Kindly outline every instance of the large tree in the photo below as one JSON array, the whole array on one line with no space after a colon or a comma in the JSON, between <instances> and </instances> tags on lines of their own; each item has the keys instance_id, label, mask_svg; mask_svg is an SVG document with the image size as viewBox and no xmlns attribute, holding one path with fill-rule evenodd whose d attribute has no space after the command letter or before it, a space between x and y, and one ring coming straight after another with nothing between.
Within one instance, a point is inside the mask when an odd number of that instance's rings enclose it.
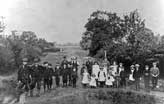
<instances>
[{"instance_id":1,"label":"large tree","mask_svg":"<svg viewBox=\"0 0 164 104\"><path fill-rule=\"evenodd\" d=\"M85 48L89 50L89 55L93 56L102 57L104 56L104 50L107 50L107 55L110 60L128 59L132 61L137 60L141 58L145 59L151 56L152 56L152 50L157 46L153 32L149 29L145 27L145 25L144 21L139 14L137 10L135 10L129 14L125 15L121 18L115 13L100 11L93 12L88 20L88 21L85 26L86 30L83 35L81 43L84 46L86 45L89 39L91 42L89 48L83 47L81 48ZM88 39L88 35L89 33L89 37Z\"/></svg>"}]
</instances>

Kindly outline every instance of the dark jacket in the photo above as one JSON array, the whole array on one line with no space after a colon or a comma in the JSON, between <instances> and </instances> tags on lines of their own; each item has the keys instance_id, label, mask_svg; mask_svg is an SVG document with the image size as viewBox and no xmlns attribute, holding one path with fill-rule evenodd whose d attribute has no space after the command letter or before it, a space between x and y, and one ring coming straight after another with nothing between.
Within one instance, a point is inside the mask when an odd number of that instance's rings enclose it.
<instances>
[{"instance_id":1,"label":"dark jacket","mask_svg":"<svg viewBox=\"0 0 164 104\"><path fill-rule=\"evenodd\" d=\"M149 78L150 76L150 70L144 70L143 73L144 78L147 78L145 77Z\"/></svg>"},{"instance_id":2,"label":"dark jacket","mask_svg":"<svg viewBox=\"0 0 164 104\"><path fill-rule=\"evenodd\" d=\"M121 79L122 78L126 78L127 76L126 72L125 71L121 71L120 74Z\"/></svg>"},{"instance_id":3,"label":"dark jacket","mask_svg":"<svg viewBox=\"0 0 164 104\"><path fill-rule=\"evenodd\" d=\"M86 62L86 66L89 72L90 71L92 70L92 64L93 66L92 62L88 61Z\"/></svg>"},{"instance_id":4,"label":"dark jacket","mask_svg":"<svg viewBox=\"0 0 164 104\"><path fill-rule=\"evenodd\" d=\"M67 76L68 74L68 68L66 67L67 68L62 68L61 71L61 75L63 76Z\"/></svg>"},{"instance_id":5,"label":"dark jacket","mask_svg":"<svg viewBox=\"0 0 164 104\"><path fill-rule=\"evenodd\" d=\"M59 77L61 74L61 69L59 68L60 69L55 68L54 76L55 75L57 77Z\"/></svg>"},{"instance_id":6,"label":"dark jacket","mask_svg":"<svg viewBox=\"0 0 164 104\"><path fill-rule=\"evenodd\" d=\"M26 80L29 80L30 76L30 71L28 66L27 65L23 66L24 65L20 66L19 70L18 71L18 81L21 81L22 82Z\"/></svg>"},{"instance_id":7,"label":"dark jacket","mask_svg":"<svg viewBox=\"0 0 164 104\"><path fill-rule=\"evenodd\" d=\"M141 73L140 69L136 70L135 68L134 73L133 75L134 79L139 79L141 77Z\"/></svg>"}]
</instances>

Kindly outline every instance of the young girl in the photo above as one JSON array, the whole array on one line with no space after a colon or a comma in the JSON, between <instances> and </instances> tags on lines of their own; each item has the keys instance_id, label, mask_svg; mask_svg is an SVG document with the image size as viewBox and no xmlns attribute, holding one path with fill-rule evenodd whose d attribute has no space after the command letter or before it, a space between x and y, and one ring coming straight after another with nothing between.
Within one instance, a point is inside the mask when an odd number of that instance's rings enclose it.
<instances>
[{"instance_id":1,"label":"young girl","mask_svg":"<svg viewBox=\"0 0 164 104\"><path fill-rule=\"evenodd\" d=\"M94 74L96 78L96 83L98 86L98 74L100 70L100 65L99 67L98 61L97 63L96 61L92 67L92 74Z\"/></svg>"},{"instance_id":2,"label":"young girl","mask_svg":"<svg viewBox=\"0 0 164 104\"><path fill-rule=\"evenodd\" d=\"M109 73L107 75L105 84L107 87L108 88L113 86L113 82L111 81L111 77Z\"/></svg>"},{"instance_id":3,"label":"young girl","mask_svg":"<svg viewBox=\"0 0 164 104\"><path fill-rule=\"evenodd\" d=\"M96 82L96 78L95 74L92 74L91 77L90 83L89 84L91 88L96 88L97 86Z\"/></svg>"},{"instance_id":4,"label":"young girl","mask_svg":"<svg viewBox=\"0 0 164 104\"><path fill-rule=\"evenodd\" d=\"M106 78L106 74L104 70L103 71L103 67L101 67L99 72L98 75L98 80L101 88L103 88L105 84Z\"/></svg>"},{"instance_id":5,"label":"young girl","mask_svg":"<svg viewBox=\"0 0 164 104\"><path fill-rule=\"evenodd\" d=\"M84 88L86 88L89 83L89 74L86 68L85 68L83 73L82 74L82 83Z\"/></svg>"},{"instance_id":6,"label":"young girl","mask_svg":"<svg viewBox=\"0 0 164 104\"><path fill-rule=\"evenodd\" d=\"M113 85L114 80L115 81L114 77L112 75L112 70L109 70L106 78L106 86L108 87L112 87Z\"/></svg>"}]
</instances>

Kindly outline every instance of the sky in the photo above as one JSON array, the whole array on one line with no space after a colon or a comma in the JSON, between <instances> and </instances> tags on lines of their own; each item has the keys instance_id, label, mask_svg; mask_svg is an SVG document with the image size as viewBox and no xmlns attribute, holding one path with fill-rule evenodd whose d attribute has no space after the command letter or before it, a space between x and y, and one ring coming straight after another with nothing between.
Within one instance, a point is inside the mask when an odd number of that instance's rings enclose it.
<instances>
[{"instance_id":1,"label":"sky","mask_svg":"<svg viewBox=\"0 0 164 104\"><path fill-rule=\"evenodd\" d=\"M105 10L111 12L115 12L119 14L120 15L126 14L133 10L138 9L142 18L146 20L145 22L147 27L151 29L156 33L154 34L159 34L163 35L164 33L164 0L0 0L0 16L4 16L5 18L4 20L6 25L6 29L5 32L8 33L13 30L24 31L22 30L28 31L32 31L36 33L38 37L44 38L48 40L49 41L55 41L59 43L64 43L71 42L76 43L80 41L81 39L82 34L85 30L84 25L86 24L91 13L97 10Z\"/></svg>"}]
</instances>

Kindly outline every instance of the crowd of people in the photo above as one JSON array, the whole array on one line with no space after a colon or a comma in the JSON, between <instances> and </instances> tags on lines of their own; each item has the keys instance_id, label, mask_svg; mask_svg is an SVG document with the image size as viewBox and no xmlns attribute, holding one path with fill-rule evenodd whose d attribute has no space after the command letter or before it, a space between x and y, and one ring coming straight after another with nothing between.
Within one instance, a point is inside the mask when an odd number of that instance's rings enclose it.
<instances>
[{"instance_id":1,"label":"crowd of people","mask_svg":"<svg viewBox=\"0 0 164 104\"><path fill-rule=\"evenodd\" d=\"M149 92L151 88L153 89L157 87L158 83L158 79L160 72L156 62L153 62L152 68L145 64L145 66L143 70L138 63L135 64L130 66L130 71L125 68L123 63L119 63L118 66L115 60L111 65L109 62L103 63L96 61L93 62L90 58L85 62L82 65L81 70L79 70L79 62L77 61L77 57L72 57L70 61L68 61L66 56L64 56L62 61L61 62L56 64L55 68L51 67L53 65L48 62L43 62L42 64L38 64L37 62L29 66L26 59L23 60L23 64L20 68L18 72L18 76L19 88L24 89L26 90L24 91L30 91L30 95L33 96L33 89L37 87L37 94L39 97L42 84L43 81L43 83L44 93L46 90L49 91L52 89L54 85L57 87L64 87L71 86L76 89L77 85L77 80L81 80L81 83L84 88L105 88L103 87L109 88L113 88L126 87L131 85L135 85L136 90L140 90L140 85L141 79L144 79L145 90ZM77 73L80 72L80 74ZM55 82L55 84L52 83Z\"/></svg>"},{"instance_id":2,"label":"crowd of people","mask_svg":"<svg viewBox=\"0 0 164 104\"><path fill-rule=\"evenodd\" d=\"M157 87L158 83L158 79L160 72L158 67L157 66L157 62L153 62L152 64L152 68L147 65L144 66L144 69L140 67L140 65L136 63L136 64L129 66L130 68L130 70L128 70L124 67L123 63L119 63L118 66L115 60L111 65L108 63L103 63L93 62L89 59L83 66L81 70L82 79L82 83L84 87L86 87L88 86L92 88L101 87L112 87L110 88L116 87L114 88L122 87L126 87L130 85L135 85L136 90L140 90L140 87L141 79L144 79L144 83L146 91L150 92L150 89L154 89ZM153 85L150 85L151 84Z\"/></svg>"}]
</instances>

